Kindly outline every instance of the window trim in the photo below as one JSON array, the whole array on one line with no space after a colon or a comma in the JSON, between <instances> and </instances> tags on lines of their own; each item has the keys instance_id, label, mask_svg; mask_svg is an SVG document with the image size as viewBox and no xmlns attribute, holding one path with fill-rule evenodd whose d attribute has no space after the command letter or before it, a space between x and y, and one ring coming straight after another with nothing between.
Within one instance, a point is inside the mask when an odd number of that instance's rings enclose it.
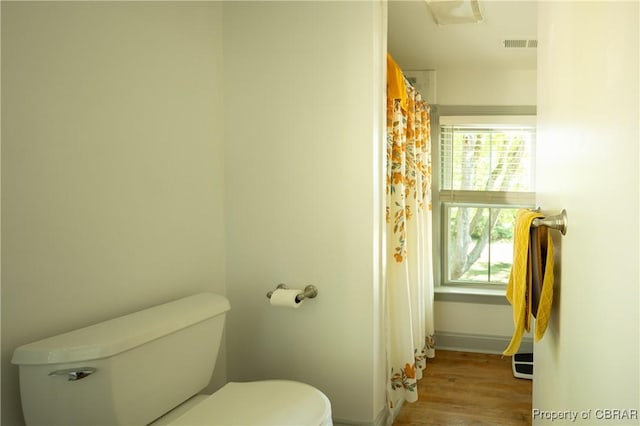
<instances>
[{"instance_id":1,"label":"window trim","mask_svg":"<svg viewBox=\"0 0 640 426\"><path fill-rule=\"evenodd\" d=\"M489 124L492 128L501 129L516 129L524 127L536 127L536 117L531 115L442 115L439 121L439 125L443 126L478 127L485 127Z\"/></svg>"},{"instance_id":2,"label":"window trim","mask_svg":"<svg viewBox=\"0 0 640 426\"><path fill-rule=\"evenodd\" d=\"M477 116L479 120L483 117L490 116L532 116L535 121L537 112L536 106L523 105L517 106L475 106L453 105L431 105L431 141L432 163L432 203L434 207L432 211L432 244L435 249L433 262L435 301L493 304L508 304L504 290L481 288L469 286L459 286L443 285L443 263L442 242L444 237L441 227L441 221L443 205L443 201L440 196L440 159L439 155L440 135L440 116ZM530 199L517 203L523 206L529 205ZM497 199L505 194L496 194ZM510 204L517 200L510 199ZM522 193L529 195L533 193Z\"/></svg>"}]
</instances>

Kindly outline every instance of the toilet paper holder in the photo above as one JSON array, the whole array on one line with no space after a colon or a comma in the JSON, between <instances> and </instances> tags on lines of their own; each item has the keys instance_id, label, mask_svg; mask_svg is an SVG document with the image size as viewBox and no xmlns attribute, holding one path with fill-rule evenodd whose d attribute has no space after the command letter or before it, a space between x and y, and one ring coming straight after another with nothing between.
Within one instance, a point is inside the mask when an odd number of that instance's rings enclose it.
<instances>
[{"instance_id":1,"label":"toilet paper holder","mask_svg":"<svg viewBox=\"0 0 640 426\"><path fill-rule=\"evenodd\" d=\"M310 299L314 298L318 295L318 291L316 287L312 285L307 285L304 289L303 293L298 294L296 297L296 302L300 302L306 298L310 298ZM275 289L288 289L289 287L284 284L279 284ZM272 295L274 290L267 292L266 296L270 299Z\"/></svg>"}]
</instances>

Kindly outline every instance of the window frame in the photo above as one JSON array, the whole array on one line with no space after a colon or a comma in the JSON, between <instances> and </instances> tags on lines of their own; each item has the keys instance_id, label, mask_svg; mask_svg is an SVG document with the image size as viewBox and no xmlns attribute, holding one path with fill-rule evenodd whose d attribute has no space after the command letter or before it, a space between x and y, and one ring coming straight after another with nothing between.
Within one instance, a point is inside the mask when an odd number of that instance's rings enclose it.
<instances>
[{"instance_id":1,"label":"window frame","mask_svg":"<svg viewBox=\"0 0 640 426\"><path fill-rule=\"evenodd\" d=\"M451 194L456 194L454 200L442 196L440 185L440 117L457 117L467 120L471 117L479 124L486 124L490 121L495 121L496 116L516 124L519 120L521 125L523 116L527 116L528 124L536 126L536 106L454 106L432 105L431 116L432 179L433 225L432 242L434 249L434 277L436 300L481 303L504 304L508 303L504 297L506 285L477 283L446 283L446 268L447 244L444 223L446 203L485 205L500 207L530 208L535 206L536 198L535 192L503 192L495 191L489 193L490 204L483 200L483 195L489 194L482 191L442 191Z\"/></svg>"}]
</instances>

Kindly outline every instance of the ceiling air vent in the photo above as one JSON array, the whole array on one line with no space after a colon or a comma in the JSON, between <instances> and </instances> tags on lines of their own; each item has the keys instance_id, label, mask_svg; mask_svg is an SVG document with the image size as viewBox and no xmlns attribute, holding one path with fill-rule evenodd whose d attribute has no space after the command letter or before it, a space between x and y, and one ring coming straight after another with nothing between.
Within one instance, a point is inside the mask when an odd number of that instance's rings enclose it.
<instances>
[{"instance_id":1,"label":"ceiling air vent","mask_svg":"<svg viewBox=\"0 0 640 426\"><path fill-rule=\"evenodd\" d=\"M533 39L508 39L503 41L504 48L537 48L537 40Z\"/></svg>"}]
</instances>

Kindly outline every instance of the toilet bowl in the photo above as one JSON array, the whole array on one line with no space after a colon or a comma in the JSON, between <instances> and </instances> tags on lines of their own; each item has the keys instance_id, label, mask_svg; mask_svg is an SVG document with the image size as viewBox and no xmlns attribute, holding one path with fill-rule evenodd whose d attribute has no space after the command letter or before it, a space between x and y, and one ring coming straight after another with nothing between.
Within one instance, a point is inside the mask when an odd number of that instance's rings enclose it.
<instances>
[{"instance_id":1,"label":"toilet bowl","mask_svg":"<svg viewBox=\"0 0 640 426\"><path fill-rule=\"evenodd\" d=\"M14 351L12 363L19 366L21 398L26 425L165 425L182 426L213 425L301 425L332 426L330 401L321 391L305 383L283 380L271 380L251 382L229 382L211 396L198 394L209 382L216 360L224 326L225 313L230 309L229 301L221 295L202 293L111 320L21 346Z\"/></svg>"},{"instance_id":2,"label":"toilet bowl","mask_svg":"<svg viewBox=\"0 0 640 426\"><path fill-rule=\"evenodd\" d=\"M152 423L153 426L167 425L174 426L261 425L318 425L327 426L332 425L330 405L329 401L325 395L313 387L299 382L279 380L244 382L245 383L232 382L228 383L218 391L210 396L199 395L200 399L194 406L189 408L182 413L176 413L168 419ZM283 401L291 401L291 404L283 404Z\"/></svg>"}]
</instances>

